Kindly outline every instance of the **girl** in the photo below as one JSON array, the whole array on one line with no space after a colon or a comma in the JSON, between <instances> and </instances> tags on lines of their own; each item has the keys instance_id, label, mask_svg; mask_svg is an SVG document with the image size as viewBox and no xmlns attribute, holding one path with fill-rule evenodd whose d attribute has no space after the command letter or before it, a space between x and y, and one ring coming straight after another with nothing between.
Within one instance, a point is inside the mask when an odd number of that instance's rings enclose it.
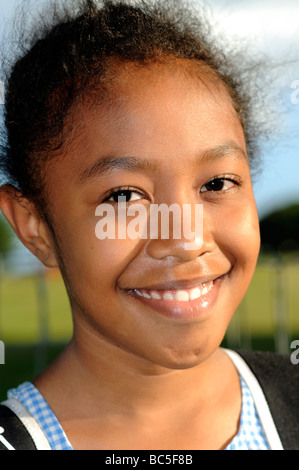
<instances>
[{"instance_id":1,"label":"girl","mask_svg":"<svg viewBox=\"0 0 299 470\"><path fill-rule=\"evenodd\" d=\"M8 400L1 407L2 448L73 449L278 449L297 446L296 435L283 424L295 415L297 409L278 387L282 384L291 387L295 380L295 368L282 358L245 354L251 369L239 354L219 348L227 327L248 287L255 269L260 247L259 225L250 172L255 152L249 103L234 66L208 38L207 27L176 3L159 5L82 1L74 14L61 13L34 35L29 48L16 62L8 78L5 117L7 140L2 152L2 162L10 183L1 188L1 209L22 242L48 267L59 267L67 289L73 314L74 335L63 353L34 383L26 383L8 393ZM119 199L128 208L139 203L149 212L153 204L194 208L199 204L203 207L202 236L194 232L191 250L185 237L134 237L98 239L95 234L98 210L103 204L113 207L115 226L121 225ZM279 367L284 375L276 376Z\"/></svg>"}]
</instances>

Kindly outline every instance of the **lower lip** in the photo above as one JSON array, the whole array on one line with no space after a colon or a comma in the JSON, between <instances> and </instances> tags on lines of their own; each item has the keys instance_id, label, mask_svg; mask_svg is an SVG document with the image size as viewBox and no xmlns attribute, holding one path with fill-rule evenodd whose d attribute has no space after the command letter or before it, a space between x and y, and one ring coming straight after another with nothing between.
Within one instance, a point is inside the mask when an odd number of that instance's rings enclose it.
<instances>
[{"instance_id":1,"label":"lower lip","mask_svg":"<svg viewBox=\"0 0 299 470\"><path fill-rule=\"evenodd\" d=\"M226 275L218 278L213 282L213 286L207 294L202 296L197 299L186 302L185 301L148 299L140 296L132 291L125 291L130 294L130 296L159 313L167 317L178 320L203 319L207 317L211 311L217 299L220 287Z\"/></svg>"}]
</instances>

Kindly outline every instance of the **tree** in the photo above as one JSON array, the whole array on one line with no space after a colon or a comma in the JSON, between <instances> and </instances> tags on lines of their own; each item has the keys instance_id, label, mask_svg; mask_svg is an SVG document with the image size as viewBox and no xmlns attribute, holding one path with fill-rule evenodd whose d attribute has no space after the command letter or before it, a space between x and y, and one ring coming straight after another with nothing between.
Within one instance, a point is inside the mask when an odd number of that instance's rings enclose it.
<instances>
[{"instance_id":1,"label":"tree","mask_svg":"<svg viewBox=\"0 0 299 470\"><path fill-rule=\"evenodd\" d=\"M262 246L267 247L275 251L291 251L299 249L299 204L294 204L276 211L265 217L260 223Z\"/></svg>"}]
</instances>

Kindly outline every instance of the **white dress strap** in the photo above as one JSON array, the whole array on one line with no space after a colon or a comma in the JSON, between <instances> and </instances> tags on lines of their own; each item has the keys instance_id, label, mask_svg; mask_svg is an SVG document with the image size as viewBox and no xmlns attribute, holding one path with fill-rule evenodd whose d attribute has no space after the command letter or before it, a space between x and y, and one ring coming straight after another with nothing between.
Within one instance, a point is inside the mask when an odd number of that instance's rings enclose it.
<instances>
[{"instance_id":1,"label":"white dress strap","mask_svg":"<svg viewBox=\"0 0 299 470\"><path fill-rule=\"evenodd\" d=\"M20 420L27 430L31 437L35 445L37 450L51 450L49 443L45 435L39 425L36 421L20 401L14 398L10 398L1 404L5 406L11 410Z\"/></svg>"},{"instance_id":2,"label":"white dress strap","mask_svg":"<svg viewBox=\"0 0 299 470\"><path fill-rule=\"evenodd\" d=\"M266 399L262 389L258 381L247 364L241 356L234 351L224 349L224 351L230 358L241 376L246 383L251 393L265 434L271 450L284 450L277 430Z\"/></svg>"}]
</instances>

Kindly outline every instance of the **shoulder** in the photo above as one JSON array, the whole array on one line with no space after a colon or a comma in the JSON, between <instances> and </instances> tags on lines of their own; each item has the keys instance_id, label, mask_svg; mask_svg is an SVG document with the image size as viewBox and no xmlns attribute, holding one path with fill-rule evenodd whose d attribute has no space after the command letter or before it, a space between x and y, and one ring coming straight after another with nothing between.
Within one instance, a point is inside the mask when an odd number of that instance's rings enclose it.
<instances>
[{"instance_id":1,"label":"shoulder","mask_svg":"<svg viewBox=\"0 0 299 470\"><path fill-rule=\"evenodd\" d=\"M293 385L293 379L299 379L299 365L292 363L290 355L284 355L276 353L252 351L236 351L245 361L252 370L252 371L262 375L263 379L281 383L281 380L286 380L285 384Z\"/></svg>"},{"instance_id":2,"label":"shoulder","mask_svg":"<svg viewBox=\"0 0 299 470\"><path fill-rule=\"evenodd\" d=\"M0 438L0 450L7 449L7 443L17 450L50 450L50 445L43 428L43 422L49 418L47 411L48 409L47 405L38 391L31 382L26 382L13 389L9 390L7 394L7 400L0 404L0 431L2 431Z\"/></svg>"},{"instance_id":3,"label":"shoulder","mask_svg":"<svg viewBox=\"0 0 299 470\"><path fill-rule=\"evenodd\" d=\"M270 409L274 421L285 449L299 449L299 365L293 364L289 355L283 355L275 353L236 351L246 363L258 381L261 387Z\"/></svg>"},{"instance_id":4,"label":"shoulder","mask_svg":"<svg viewBox=\"0 0 299 470\"><path fill-rule=\"evenodd\" d=\"M12 398L0 404L0 450L50 450L49 444L43 432L38 424L19 400Z\"/></svg>"},{"instance_id":5,"label":"shoulder","mask_svg":"<svg viewBox=\"0 0 299 470\"><path fill-rule=\"evenodd\" d=\"M284 355L275 353L263 352L254 352L236 351L243 359L247 364L262 386L266 388L269 395L287 399L291 403L293 402L299 412L299 365L293 364L289 355Z\"/></svg>"}]
</instances>

